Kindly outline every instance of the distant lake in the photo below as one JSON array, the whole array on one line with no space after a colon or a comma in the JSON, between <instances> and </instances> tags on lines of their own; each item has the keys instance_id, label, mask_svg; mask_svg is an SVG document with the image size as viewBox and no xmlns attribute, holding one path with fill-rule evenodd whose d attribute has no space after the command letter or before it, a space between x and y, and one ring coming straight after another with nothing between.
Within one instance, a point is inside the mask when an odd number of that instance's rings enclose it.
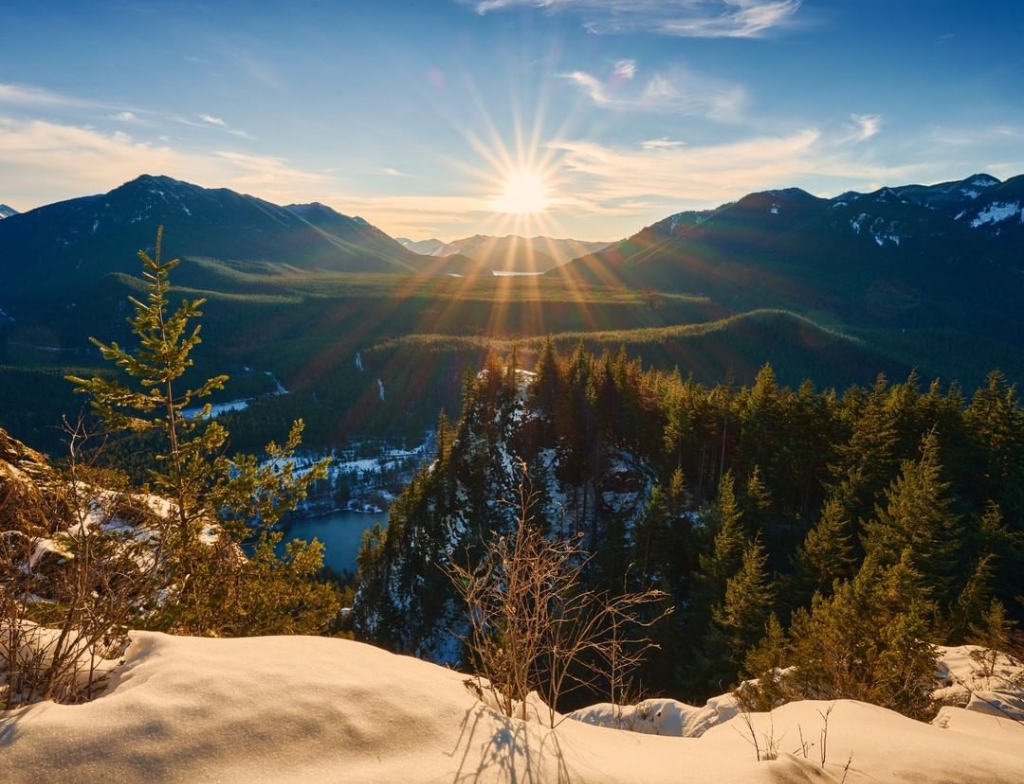
<instances>
[{"instance_id":1,"label":"distant lake","mask_svg":"<svg viewBox=\"0 0 1024 784\"><path fill-rule=\"evenodd\" d=\"M285 530L282 545L293 539L303 539L309 541L316 538L325 545L324 564L339 572L346 570L355 572L357 555L362 542L363 532L378 523L385 528L388 520L388 513L362 513L346 511L338 511L326 515L295 520Z\"/></svg>"}]
</instances>

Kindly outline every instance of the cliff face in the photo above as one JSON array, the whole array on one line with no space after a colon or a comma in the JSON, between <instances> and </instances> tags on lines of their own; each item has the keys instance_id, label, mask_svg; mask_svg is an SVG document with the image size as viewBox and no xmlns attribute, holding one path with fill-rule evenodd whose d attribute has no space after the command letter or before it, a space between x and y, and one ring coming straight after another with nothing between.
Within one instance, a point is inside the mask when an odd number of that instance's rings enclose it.
<instances>
[{"instance_id":1,"label":"cliff face","mask_svg":"<svg viewBox=\"0 0 1024 784\"><path fill-rule=\"evenodd\" d=\"M483 370L467 399L462 420L451 431L439 433L437 459L416 477L391 508L387 531L368 535L360 557L361 582L354 610L359 635L393 650L444 664L460 664L462 655L460 637L465 629L465 610L448 574L452 563L463 565L477 560L488 541L511 535L523 514L549 537L573 540L585 552L595 556L587 573L597 579L615 568L615 555L629 539L657 481L653 466L628 448L597 440L583 465L580 450L558 438L553 421L528 400L533 375L519 370L514 381L500 379L500 369Z\"/></svg>"},{"instance_id":2,"label":"cliff face","mask_svg":"<svg viewBox=\"0 0 1024 784\"><path fill-rule=\"evenodd\" d=\"M54 473L44 456L11 437L6 431L0 428L0 532L19 531L28 534L43 534L48 530L46 510L52 508L54 500L50 487Z\"/></svg>"}]
</instances>

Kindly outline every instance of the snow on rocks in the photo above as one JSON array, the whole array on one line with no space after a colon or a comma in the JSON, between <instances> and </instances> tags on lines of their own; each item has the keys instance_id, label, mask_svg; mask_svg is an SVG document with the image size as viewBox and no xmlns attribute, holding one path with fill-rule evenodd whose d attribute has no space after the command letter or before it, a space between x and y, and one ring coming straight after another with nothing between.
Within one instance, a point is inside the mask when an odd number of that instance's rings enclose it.
<instances>
[{"instance_id":1,"label":"snow on rocks","mask_svg":"<svg viewBox=\"0 0 1024 784\"><path fill-rule=\"evenodd\" d=\"M939 686L933 693L933 697L943 704L1024 723L1024 664L1011 656L975 645L965 645L953 647L939 647L939 669L937 676Z\"/></svg>"},{"instance_id":2,"label":"snow on rocks","mask_svg":"<svg viewBox=\"0 0 1024 784\"><path fill-rule=\"evenodd\" d=\"M617 705L610 703L600 703L568 713L570 719L601 727L624 730L647 734L687 738L698 738L713 726L733 718L740 712L732 695L722 695L710 699L704 706L699 708L672 699L664 698L644 700L635 705Z\"/></svg>"},{"instance_id":3,"label":"snow on rocks","mask_svg":"<svg viewBox=\"0 0 1024 784\"><path fill-rule=\"evenodd\" d=\"M1000 223L1017 217L1020 223L1024 224L1024 206L1016 202L1010 203L995 202L985 207L970 223L973 229L989 223Z\"/></svg>"}]
</instances>

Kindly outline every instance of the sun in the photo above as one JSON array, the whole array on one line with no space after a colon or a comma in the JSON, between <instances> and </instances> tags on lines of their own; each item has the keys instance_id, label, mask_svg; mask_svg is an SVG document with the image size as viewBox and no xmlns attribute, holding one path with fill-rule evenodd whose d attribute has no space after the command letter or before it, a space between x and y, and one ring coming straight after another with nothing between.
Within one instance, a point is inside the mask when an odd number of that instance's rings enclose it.
<instances>
[{"instance_id":1,"label":"sun","mask_svg":"<svg viewBox=\"0 0 1024 784\"><path fill-rule=\"evenodd\" d=\"M541 213L547 209L550 203L549 188L544 176L540 171L528 169L509 171L505 178L502 193L494 198L492 204L494 210L505 214L526 215Z\"/></svg>"}]
</instances>

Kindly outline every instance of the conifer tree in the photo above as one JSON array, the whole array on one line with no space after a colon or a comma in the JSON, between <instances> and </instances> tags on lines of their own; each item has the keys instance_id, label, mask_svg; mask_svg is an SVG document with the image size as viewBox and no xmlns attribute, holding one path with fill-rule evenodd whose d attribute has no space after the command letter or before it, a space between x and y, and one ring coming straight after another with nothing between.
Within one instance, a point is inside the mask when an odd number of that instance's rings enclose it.
<instances>
[{"instance_id":1,"label":"conifer tree","mask_svg":"<svg viewBox=\"0 0 1024 784\"><path fill-rule=\"evenodd\" d=\"M700 559L701 570L707 593L715 600L723 594L728 578L737 572L741 565L746 539L746 535L742 525L742 514L735 496L733 474L728 470L723 477L719 487L719 494L712 511L711 526L715 533L711 552Z\"/></svg>"},{"instance_id":2,"label":"conifer tree","mask_svg":"<svg viewBox=\"0 0 1024 784\"><path fill-rule=\"evenodd\" d=\"M795 667L792 684L798 694L815 699L858 699L893 709L915 718L930 719L936 707L930 696L934 683L936 655L928 640L929 628L927 618L934 612L921 584L921 577L905 558L891 565L884 565L872 555L868 555L854 579L836 584L835 594L828 598L815 594L810 611L799 609L789 630L792 642L790 663Z\"/></svg>"},{"instance_id":3,"label":"conifer tree","mask_svg":"<svg viewBox=\"0 0 1024 784\"><path fill-rule=\"evenodd\" d=\"M635 528L635 559L639 566L641 580L645 582L656 576L664 578L663 565L672 560L669 505L664 490L659 486L655 486L652 490L651 496Z\"/></svg>"},{"instance_id":4,"label":"conifer tree","mask_svg":"<svg viewBox=\"0 0 1024 784\"><path fill-rule=\"evenodd\" d=\"M713 621L725 633L734 661L758 641L763 634L774 597L774 591L767 572L767 555L759 537L744 546L740 568L727 582L724 599L713 611Z\"/></svg>"},{"instance_id":5,"label":"conifer tree","mask_svg":"<svg viewBox=\"0 0 1024 784\"><path fill-rule=\"evenodd\" d=\"M796 577L807 597L816 592L826 596L831 595L833 583L839 579L846 579L852 576L856 560L848 516L837 498L833 496L828 499L817 522L808 533L803 543L798 549L795 557Z\"/></svg>"},{"instance_id":6,"label":"conifer tree","mask_svg":"<svg viewBox=\"0 0 1024 784\"><path fill-rule=\"evenodd\" d=\"M963 531L949 494L950 484L942 478L937 435L931 430L921 441L921 457L918 461L907 460L902 463L900 474L885 493L886 505L876 507L875 519L865 525L864 546L866 553L887 566L905 558L915 571L925 576L933 596L947 610L954 595L956 577L958 573L958 555L962 546Z\"/></svg>"},{"instance_id":7,"label":"conifer tree","mask_svg":"<svg viewBox=\"0 0 1024 784\"><path fill-rule=\"evenodd\" d=\"M335 590L314 580L323 563L320 544L292 543L282 559L275 554L281 535L273 526L304 497L311 483L326 476L326 460L304 473L297 472L292 458L301 436L302 422L295 422L285 445L268 444L268 461L260 463L252 456L223 454L228 432L215 420L209 422L210 404L206 402L198 416L186 416L185 410L224 385L227 376L214 376L195 388L181 389L181 378L193 363L191 353L200 342L200 326L190 324L201 315L202 300L184 301L175 311L169 312L170 274L179 261L161 261L162 229L157 232L154 256L139 251L148 292L144 301L130 297L135 313L129 321L140 345L133 351L91 338L105 359L119 366L128 379L68 377L78 391L90 395L93 409L110 430L160 434L164 446L150 475L153 489L170 502L170 511L159 524L152 561L153 596L163 600L149 611L147 625L168 630L199 634L249 634L262 632L311 632L323 630L339 608ZM252 558L242 556L241 543L254 541Z\"/></svg>"},{"instance_id":8,"label":"conifer tree","mask_svg":"<svg viewBox=\"0 0 1024 784\"><path fill-rule=\"evenodd\" d=\"M734 685L747 653L763 637L774 597L774 590L767 573L767 556L759 538L744 545L739 569L727 580L723 598L712 607L711 622L699 657L703 680L707 686L720 690Z\"/></svg>"},{"instance_id":9,"label":"conifer tree","mask_svg":"<svg viewBox=\"0 0 1024 784\"><path fill-rule=\"evenodd\" d=\"M769 513L772 503L772 498L765 484L764 478L759 466L755 464L747 480L743 501L744 517L747 523L747 527L755 531L762 531L769 521Z\"/></svg>"},{"instance_id":10,"label":"conifer tree","mask_svg":"<svg viewBox=\"0 0 1024 784\"><path fill-rule=\"evenodd\" d=\"M745 683L733 692L743 706L753 711L768 711L788 700L789 693L783 670L789 666L789 640L777 616L774 612L769 615L761 640L746 653L743 664L743 677L757 680L756 686Z\"/></svg>"}]
</instances>

